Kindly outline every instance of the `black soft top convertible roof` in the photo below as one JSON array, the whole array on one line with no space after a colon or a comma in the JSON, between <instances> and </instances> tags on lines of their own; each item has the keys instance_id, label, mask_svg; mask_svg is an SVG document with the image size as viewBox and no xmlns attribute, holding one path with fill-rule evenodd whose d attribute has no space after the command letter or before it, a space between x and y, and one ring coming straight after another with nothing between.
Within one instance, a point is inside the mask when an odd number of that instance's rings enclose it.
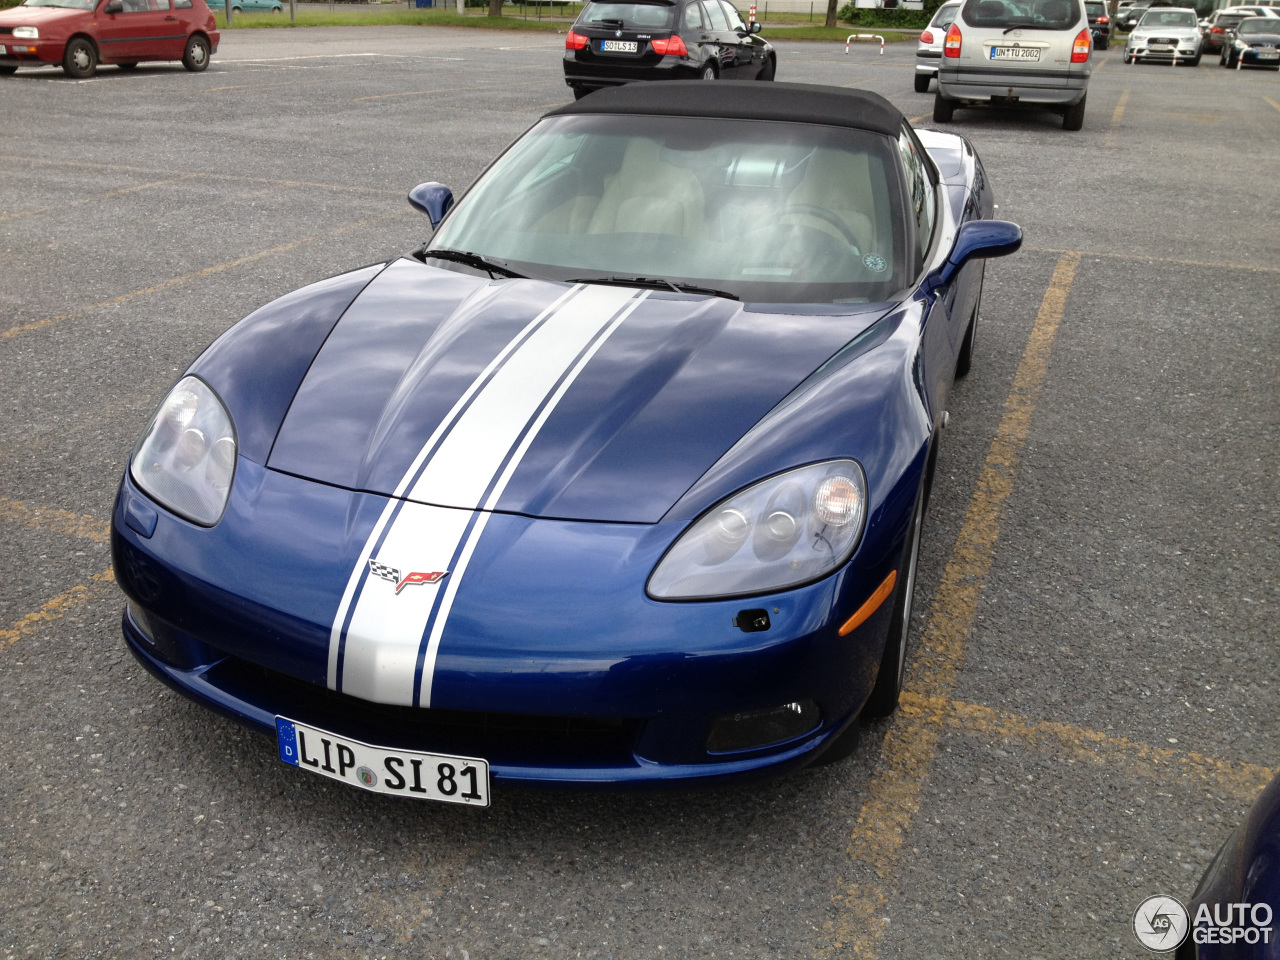
<instances>
[{"instance_id":1,"label":"black soft top convertible roof","mask_svg":"<svg viewBox=\"0 0 1280 960\"><path fill-rule=\"evenodd\" d=\"M545 117L589 114L634 115L786 121L858 128L897 137L904 121L902 113L883 97L869 91L811 84L746 81L688 81L636 82L617 87L601 89L583 99L548 112Z\"/></svg>"}]
</instances>

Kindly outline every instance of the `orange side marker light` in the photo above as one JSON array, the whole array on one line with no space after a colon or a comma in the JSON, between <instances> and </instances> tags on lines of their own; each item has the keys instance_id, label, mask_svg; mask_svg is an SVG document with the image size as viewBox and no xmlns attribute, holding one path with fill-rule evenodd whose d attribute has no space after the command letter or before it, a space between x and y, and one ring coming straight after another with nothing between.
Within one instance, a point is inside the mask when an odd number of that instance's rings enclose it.
<instances>
[{"instance_id":1,"label":"orange side marker light","mask_svg":"<svg viewBox=\"0 0 1280 960\"><path fill-rule=\"evenodd\" d=\"M892 593L896 580L896 571L892 571L866 602L841 626L838 632L839 636L846 636L867 620Z\"/></svg>"}]
</instances>

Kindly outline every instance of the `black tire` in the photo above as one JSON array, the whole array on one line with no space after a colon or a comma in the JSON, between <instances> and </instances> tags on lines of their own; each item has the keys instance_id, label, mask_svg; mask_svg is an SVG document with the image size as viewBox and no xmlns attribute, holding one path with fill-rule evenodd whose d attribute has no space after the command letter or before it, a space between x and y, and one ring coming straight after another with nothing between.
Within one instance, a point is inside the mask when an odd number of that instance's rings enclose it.
<instances>
[{"instance_id":1,"label":"black tire","mask_svg":"<svg viewBox=\"0 0 1280 960\"><path fill-rule=\"evenodd\" d=\"M939 90L935 95L935 100L933 112L933 118L936 123L948 123L952 121L955 105L953 101L948 100L943 97Z\"/></svg>"},{"instance_id":2,"label":"black tire","mask_svg":"<svg viewBox=\"0 0 1280 960\"><path fill-rule=\"evenodd\" d=\"M1097 49L1100 51L1104 51L1108 49L1110 44L1109 38L1103 38L1098 44Z\"/></svg>"},{"instance_id":3,"label":"black tire","mask_svg":"<svg viewBox=\"0 0 1280 960\"><path fill-rule=\"evenodd\" d=\"M585 87L578 85L573 85L571 88L575 100L579 100L593 92L594 92L594 88Z\"/></svg>"},{"instance_id":4,"label":"black tire","mask_svg":"<svg viewBox=\"0 0 1280 960\"><path fill-rule=\"evenodd\" d=\"M916 93L927 93L932 79L930 75L917 73L914 78L914 88Z\"/></svg>"},{"instance_id":5,"label":"black tire","mask_svg":"<svg viewBox=\"0 0 1280 960\"><path fill-rule=\"evenodd\" d=\"M1087 97L1087 93L1077 104L1067 107L1064 112L1063 129L1069 131L1078 131L1082 128L1084 119Z\"/></svg>"},{"instance_id":6,"label":"black tire","mask_svg":"<svg viewBox=\"0 0 1280 960\"><path fill-rule=\"evenodd\" d=\"M1132 64L1134 58L1127 53L1123 57L1123 63L1126 65Z\"/></svg>"},{"instance_id":7,"label":"black tire","mask_svg":"<svg viewBox=\"0 0 1280 960\"><path fill-rule=\"evenodd\" d=\"M774 81L776 73L776 62L772 56L768 56L765 60L760 72L757 77L757 80L764 81Z\"/></svg>"},{"instance_id":8,"label":"black tire","mask_svg":"<svg viewBox=\"0 0 1280 960\"><path fill-rule=\"evenodd\" d=\"M12 75L18 70L17 66L11 65L0 65L0 76Z\"/></svg>"},{"instance_id":9,"label":"black tire","mask_svg":"<svg viewBox=\"0 0 1280 960\"><path fill-rule=\"evenodd\" d=\"M955 373L957 379L965 376L969 373L971 368L982 297L983 286L985 278L985 263L981 268L978 294L964 338L958 354Z\"/></svg>"},{"instance_id":10,"label":"black tire","mask_svg":"<svg viewBox=\"0 0 1280 960\"><path fill-rule=\"evenodd\" d=\"M183 66L190 72L200 72L205 70L209 63L210 48L209 43L203 36L193 35L188 39L182 60Z\"/></svg>"},{"instance_id":11,"label":"black tire","mask_svg":"<svg viewBox=\"0 0 1280 960\"><path fill-rule=\"evenodd\" d=\"M92 76L96 70L98 62L98 54L92 42L83 37L76 37L67 42L62 63L62 67L67 76L76 79L84 79Z\"/></svg>"},{"instance_id":12,"label":"black tire","mask_svg":"<svg viewBox=\"0 0 1280 960\"><path fill-rule=\"evenodd\" d=\"M712 63L708 63L703 66L698 79L705 81L713 80L717 79L717 72L715 67Z\"/></svg>"},{"instance_id":13,"label":"black tire","mask_svg":"<svg viewBox=\"0 0 1280 960\"><path fill-rule=\"evenodd\" d=\"M115 65L122 71L130 71L134 69L138 66L138 62L128 62L126 63L121 63Z\"/></svg>"},{"instance_id":14,"label":"black tire","mask_svg":"<svg viewBox=\"0 0 1280 960\"><path fill-rule=\"evenodd\" d=\"M897 707L905 675L906 656L919 557L919 550L926 499L927 477L922 482L916 497L899 576L895 589L892 614L887 634L885 647L875 685L862 710L861 717L870 721L890 716Z\"/></svg>"},{"instance_id":15,"label":"black tire","mask_svg":"<svg viewBox=\"0 0 1280 960\"><path fill-rule=\"evenodd\" d=\"M1187 65L1193 67L1198 67L1201 61L1201 55L1198 55L1191 59L1192 60L1187 61Z\"/></svg>"}]
</instances>

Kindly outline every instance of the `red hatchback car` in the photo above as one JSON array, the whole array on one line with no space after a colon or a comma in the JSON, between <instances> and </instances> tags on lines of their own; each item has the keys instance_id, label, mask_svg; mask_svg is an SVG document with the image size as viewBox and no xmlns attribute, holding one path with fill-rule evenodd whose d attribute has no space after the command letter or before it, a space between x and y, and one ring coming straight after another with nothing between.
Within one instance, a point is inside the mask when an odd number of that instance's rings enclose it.
<instances>
[{"instance_id":1,"label":"red hatchback car","mask_svg":"<svg viewBox=\"0 0 1280 960\"><path fill-rule=\"evenodd\" d=\"M204 0L27 0L20 6L0 12L0 74L13 74L18 67L60 65L68 76L79 79L91 76L99 63L112 64L128 70L143 61L181 60L186 69L199 72L207 67L210 55L217 50L220 36L213 15Z\"/></svg>"}]
</instances>

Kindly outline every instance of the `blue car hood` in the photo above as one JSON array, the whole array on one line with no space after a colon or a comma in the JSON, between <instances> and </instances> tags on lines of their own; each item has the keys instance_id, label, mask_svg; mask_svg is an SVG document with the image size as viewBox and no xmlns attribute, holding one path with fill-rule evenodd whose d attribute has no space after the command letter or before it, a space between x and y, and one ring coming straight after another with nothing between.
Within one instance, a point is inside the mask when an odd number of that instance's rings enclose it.
<instances>
[{"instance_id":1,"label":"blue car hood","mask_svg":"<svg viewBox=\"0 0 1280 960\"><path fill-rule=\"evenodd\" d=\"M336 486L442 506L577 520L654 523L750 428L844 345L889 310L887 304L816 306L817 315L788 306L742 304L725 299L601 285L572 285L534 280L488 280L404 259L390 265L358 295L317 354L285 417L268 460L269 468Z\"/></svg>"}]
</instances>

